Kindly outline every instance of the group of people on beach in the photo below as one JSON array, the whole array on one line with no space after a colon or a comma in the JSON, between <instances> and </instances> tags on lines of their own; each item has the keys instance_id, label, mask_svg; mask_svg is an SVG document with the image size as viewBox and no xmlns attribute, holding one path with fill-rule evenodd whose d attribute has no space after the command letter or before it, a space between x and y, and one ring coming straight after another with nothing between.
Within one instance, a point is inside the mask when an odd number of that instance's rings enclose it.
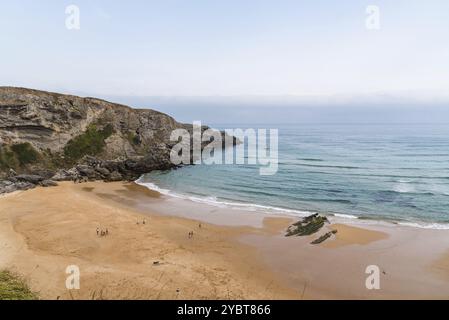
<instances>
[{"instance_id":1,"label":"group of people on beach","mask_svg":"<svg viewBox=\"0 0 449 320\"><path fill-rule=\"evenodd\" d=\"M191 239L193 238L194 234L193 230L192 232L191 230L188 234L188 238ZM202 225L203 224L199 223L198 228L201 229L202 227Z\"/></svg>"},{"instance_id":2,"label":"group of people on beach","mask_svg":"<svg viewBox=\"0 0 449 320\"><path fill-rule=\"evenodd\" d=\"M108 228L105 229L105 230L98 228L97 227L96 232L97 236L104 237L104 236L108 236L109 234Z\"/></svg>"},{"instance_id":3,"label":"group of people on beach","mask_svg":"<svg viewBox=\"0 0 449 320\"><path fill-rule=\"evenodd\" d=\"M146 219L143 219L142 222L143 225L147 224L146 223ZM140 221L137 221L136 224L139 225L140 223Z\"/></svg>"}]
</instances>

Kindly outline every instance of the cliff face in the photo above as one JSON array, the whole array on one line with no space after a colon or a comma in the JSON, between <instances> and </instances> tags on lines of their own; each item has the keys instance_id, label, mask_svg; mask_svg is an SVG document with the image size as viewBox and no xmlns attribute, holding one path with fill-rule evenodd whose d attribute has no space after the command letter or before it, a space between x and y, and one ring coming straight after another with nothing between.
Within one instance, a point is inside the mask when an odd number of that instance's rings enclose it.
<instances>
[{"instance_id":1,"label":"cliff face","mask_svg":"<svg viewBox=\"0 0 449 320\"><path fill-rule=\"evenodd\" d=\"M146 172L156 169L168 169L174 166L170 162L170 147L174 144L169 140L172 130L179 128L191 130L191 126L179 123L169 116L153 110L143 109L135 109L93 98L84 98L21 88L0 87L0 177L6 177L17 174L33 174L45 179L61 180L78 179L101 179L110 180L133 179Z\"/></svg>"}]
</instances>

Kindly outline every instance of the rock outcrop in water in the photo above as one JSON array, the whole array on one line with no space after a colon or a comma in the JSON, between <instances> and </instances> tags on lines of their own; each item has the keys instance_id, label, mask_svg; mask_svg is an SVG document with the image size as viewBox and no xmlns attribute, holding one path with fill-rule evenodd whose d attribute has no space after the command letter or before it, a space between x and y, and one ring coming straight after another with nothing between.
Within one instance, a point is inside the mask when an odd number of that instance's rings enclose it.
<instances>
[{"instance_id":1,"label":"rock outcrop in water","mask_svg":"<svg viewBox=\"0 0 449 320\"><path fill-rule=\"evenodd\" d=\"M315 233L319 231L323 227L325 223L329 223L327 217L317 214L313 214L293 224L289 227L287 231L286 236L307 236Z\"/></svg>"},{"instance_id":2,"label":"rock outcrop in water","mask_svg":"<svg viewBox=\"0 0 449 320\"><path fill-rule=\"evenodd\" d=\"M192 126L177 122L171 117L160 112L148 109L136 109L94 98L84 98L22 88L0 87L0 193L31 188L37 185L46 186L54 185L54 181L72 180L78 181L102 179L108 181L131 180L153 170L165 170L175 167L170 161L170 150L174 143L170 141L170 134L174 129L182 128L192 132Z\"/></svg>"},{"instance_id":3,"label":"rock outcrop in water","mask_svg":"<svg viewBox=\"0 0 449 320\"><path fill-rule=\"evenodd\" d=\"M288 227L285 237L294 236L309 236L316 233L320 231L323 226L327 223L330 223L327 217L320 215L317 213L304 218ZM312 245L320 244L330 238L338 232L337 230L333 230L323 234L316 239L311 242Z\"/></svg>"}]
</instances>

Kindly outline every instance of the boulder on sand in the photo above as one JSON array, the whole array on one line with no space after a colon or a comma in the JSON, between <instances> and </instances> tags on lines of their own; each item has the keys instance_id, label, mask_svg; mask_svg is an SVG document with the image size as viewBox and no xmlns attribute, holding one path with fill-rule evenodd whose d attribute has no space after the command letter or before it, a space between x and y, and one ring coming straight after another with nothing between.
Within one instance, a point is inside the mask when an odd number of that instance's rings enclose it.
<instances>
[{"instance_id":1,"label":"boulder on sand","mask_svg":"<svg viewBox=\"0 0 449 320\"><path fill-rule=\"evenodd\" d=\"M44 177L40 176L41 175L25 174L21 174L14 177L19 181L31 183L35 185L44 180Z\"/></svg>"},{"instance_id":2,"label":"boulder on sand","mask_svg":"<svg viewBox=\"0 0 449 320\"><path fill-rule=\"evenodd\" d=\"M337 230L332 230L334 231L328 232L326 233L317 239L311 242L311 244L319 244L330 238L333 235L337 233Z\"/></svg>"},{"instance_id":3,"label":"boulder on sand","mask_svg":"<svg viewBox=\"0 0 449 320\"><path fill-rule=\"evenodd\" d=\"M50 180L42 180L44 181L40 182L40 185L43 187L51 187L59 185L54 181Z\"/></svg>"},{"instance_id":4,"label":"boulder on sand","mask_svg":"<svg viewBox=\"0 0 449 320\"><path fill-rule=\"evenodd\" d=\"M317 214L313 214L313 215L306 217L290 226L287 230L286 236L305 236L313 234L319 231L323 227L325 223L329 223L327 217Z\"/></svg>"}]
</instances>

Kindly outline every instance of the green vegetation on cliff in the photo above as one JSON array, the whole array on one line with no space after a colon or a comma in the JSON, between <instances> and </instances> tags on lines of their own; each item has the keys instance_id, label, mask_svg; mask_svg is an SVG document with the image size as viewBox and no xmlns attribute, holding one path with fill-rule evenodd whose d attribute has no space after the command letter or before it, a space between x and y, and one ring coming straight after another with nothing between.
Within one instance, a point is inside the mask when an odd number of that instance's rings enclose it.
<instances>
[{"instance_id":1,"label":"green vegetation on cliff","mask_svg":"<svg viewBox=\"0 0 449 320\"><path fill-rule=\"evenodd\" d=\"M31 144L27 142L27 143L16 144L11 146L11 149L14 153L15 154L20 165L24 165L29 164L36 162L39 158L39 153L33 148Z\"/></svg>"},{"instance_id":2,"label":"green vegetation on cliff","mask_svg":"<svg viewBox=\"0 0 449 320\"><path fill-rule=\"evenodd\" d=\"M14 275L8 271L0 271L0 300L37 300L38 296L29 289L28 287L18 276Z\"/></svg>"},{"instance_id":3,"label":"green vegetation on cliff","mask_svg":"<svg viewBox=\"0 0 449 320\"><path fill-rule=\"evenodd\" d=\"M96 125L92 125L87 128L86 132L70 140L64 148L64 155L66 159L73 162L81 158L86 155L92 155L92 156L100 154L103 150L105 146L105 140L113 134L114 130L111 124L107 124L103 129L98 129Z\"/></svg>"},{"instance_id":4,"label":"green vegetation on cliff","mask_svg":"<svg viewBox=\"0 0 449 320\"><path fill-rule=\"evenodd\" d=\"M27 143L23 143L15 144L10 146L6 146L0 147L0 169L17 169L36 162L40 159L40 155L38 151L36 151L30 143L26 142Z\"/></svg>"},{"instance_id":5,"label":"green vegetation on cliff","mask_svg":"<svg viewBox=\"0 0 449 320\"><path fill-rule=\"evenodd\" d=\"M130 132L129 132L127 136L128 140L131 144L136 146L140 144L140 139L138 135L134 133Z\"/></svg>"}]
</instances>

